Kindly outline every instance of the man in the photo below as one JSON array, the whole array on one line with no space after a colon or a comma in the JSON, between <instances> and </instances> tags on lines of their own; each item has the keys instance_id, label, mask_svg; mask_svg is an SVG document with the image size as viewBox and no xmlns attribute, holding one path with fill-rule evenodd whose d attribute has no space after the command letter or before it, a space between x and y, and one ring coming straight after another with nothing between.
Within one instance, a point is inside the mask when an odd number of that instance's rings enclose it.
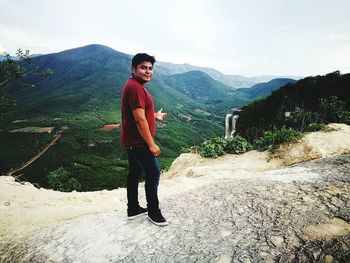
<instances>
[{"instance_id":1,"label":"man","mask_svg":"<svg viewBox=\"0 0 350 263\"><path fill-rule=\"evenodd\" d=\"M156 158L160 153L160 149L154 142L155 120L165 121L166 117L166 113L162 113L162 110L156 113L154 111L154 104L151 96L144 86L144 84L150 81L153 75L153 64L156 62L154 57L144 53L140 53L133 56L131 69L132 75L126 82L122 94L122 126L120 138L122 145L126 148L128 156L129 171L127 181L127 190L128 206L127 213L130 220L148 212L148 217L151 222L159 226L167 225L167 220L163 217L159 208L158 191L158 187L160 175L160 169ZM146 177L145 184L145 188L147 204L147 209L140 207L138 200L138 190L139 178L144 170Z\"/></svg>"}]
</instances>

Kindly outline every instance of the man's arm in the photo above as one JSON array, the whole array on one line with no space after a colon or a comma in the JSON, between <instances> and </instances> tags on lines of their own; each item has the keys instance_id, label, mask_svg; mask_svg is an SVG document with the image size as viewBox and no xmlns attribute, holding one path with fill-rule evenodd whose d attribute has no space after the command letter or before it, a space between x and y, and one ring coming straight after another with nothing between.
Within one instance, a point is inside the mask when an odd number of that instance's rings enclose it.
<instances>
[{"instance_id":1,"label":"man's arm","mask_svg":"<svg viewBox=\"0 0 350 263\"><path fill-rule=\"evenodd\" d=\"M145 110L141 108L135 108L133 111L134 118L136 122L139 131L142 137L145 141L149 148L149 149L154 156L158 156L160 154L160 150L158 146L156 145L152 136L150 132L149 126L147 120L145 116Z\"/></svg>"}]
</instances>

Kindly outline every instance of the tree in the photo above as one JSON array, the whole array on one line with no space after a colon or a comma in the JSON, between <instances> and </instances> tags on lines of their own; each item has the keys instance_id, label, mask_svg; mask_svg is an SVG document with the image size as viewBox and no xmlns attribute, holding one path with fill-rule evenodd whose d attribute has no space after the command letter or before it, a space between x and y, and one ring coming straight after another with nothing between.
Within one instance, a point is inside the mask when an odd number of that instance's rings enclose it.
<instances>
[{"instance_id":1,"label":"tree","mask_svg":"<svg viewBox=\"0 0 350 263\"><path fill-rule=\"evenodd\" d=\"M55 190L65 192L69 192L75 190L79 190L81 189L81 185L73 176L73 175L62 167L59 167L59 168L55 170L50 172L48 175L48 183L49 187Z\"/></svg>"},{"instance_id":2,"label":"tree","mask_svg":"<svg viewBox=\"0 0 350 263\"><path fill-rule=\"evenodd\" d=\"M6 94L3 90L7 85L13 81L18 80L17 84L23 87L31 88L35 85L22 82L20 80L24 77L29 74L37 74L43 77L49 76L53 73L51 69L43 70L36 68L27 71L28 66L31 62L30 54L29 50L24 50L18 49L16 55L17 59L12 58L8 53L4 53L5 57L4 60L0 61L0 114L4 112L8 107L16 106L16 102Z\"/></svg>"}]
</instances>

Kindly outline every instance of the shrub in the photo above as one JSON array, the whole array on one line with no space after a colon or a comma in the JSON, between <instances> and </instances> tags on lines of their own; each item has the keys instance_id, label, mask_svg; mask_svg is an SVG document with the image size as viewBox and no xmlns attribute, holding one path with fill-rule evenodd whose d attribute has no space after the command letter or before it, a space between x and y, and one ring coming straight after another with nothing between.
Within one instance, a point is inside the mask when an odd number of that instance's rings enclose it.
<instances>
[{"instance_id":1,"label":"shrub","mask_svg":"<svg viewBox=\"0 0 350 263\"><path fill-rule=\"evenodd\" d=\"M294 129L296 129L300 131L305 131L310 125L311 124L318 123L319 119L320 121L320 116L318 113L309 111L305 109L297 107L293 113L292 111L291 117L289 121L290 121Z\"/></svg>"},{"instance_id":2,"label":"shrub","mask_svg":"<svg viewBox=\"0 0 350 263\"><path fill-rule=\"evenodd\" d=\"M199 148L199 152L202 157L205 157L216 158L225 154L226 153L240 154L248 151L253 148L252 147L250 143L247 140L240 136L234 136L234 137L226 139L225 139L218 137L205 141L197 148Z\"/></svg>"},{"instance_id":3,"label":"shrub","mask_svg":"<svg viewBox=\"0 0 350 263\"><path fill-rule=\"evenodd\" d=\"M350 112L346 110L346 103L341 100L336 96L331 97L327 99L325 98L321 98L319 103L322 113L323 119L324 117L324 122L334 122L350 124Z\"/></svg>"},{"instance_id":4,"label":"shrub","mask_svg":"<svg viewBox=\"0 0 350 263\"><path fill-rule=\"evenodd\" d=\"M342 117L343 123L348 124L349 126L350 122L350 111L347 111L343 113Z\"/></svg>"},{"instance_id":5,"label":"shrub","mask_svg":"<svg viewBox=\"0 0 350 263\"><path fill-rule=\"evenodd\" d=\"M244 138L238 135L231 138L226 139L224 142L224 151L227 153L240 154L248 151L252 149L252 147L250 143Z\"/></svg>"},{"instance_id":6,"label":"shrub","mask_svg":"<svg viewBox=\"0 0 350 263\"><path fill-rule=\"evenodd\" d=\"M59 168L55 170L50 172L48 175L48 183L49 187L55 190L63 192L69 192L75 190L79 190L81 189L81 185L72 175L72 174L67 171L62 167L59 167Z\"/></svg>"},{"instance_id":7,"label":"shrub","mask_svg":"<svg viewBox=\"0 0 350 263\"><path fill-rule=\"evenodd\" d=\"M202 157L205 157L216 158L225 154L224 147L224 139L219 137L218 137L208 140L204 141L199 147L199 152Z\"/></svg>"},{"instance_id":8,"label":"shrub","mask_svg":"<svg viewBox=\"0 0 350 263\"><path fill-rule=\"evenodd\" d=\"M307 132L325 131L328 131L329 130L327 126L325 124L321 123L311 123L311 125L310 123L306 129Z\"/></svg>"},{"instance_id":9,"label":"shrub","mask_svg":"<svg viewBox=\"0 0 350 263\"><path fill-rule=\"evenodd\" d=\"M259 150L259 151L263 151L268 149L272 151L276 149L278 145L285 143L290 143L295 142L301 138L302 137L302 133L289 128L282 127L271 132L271 131L264 132L264 133L255 143L255 148Z\"/></svg>"},{"instance_id":10,"label":"shrub","mask_svg":"<svg viewBox=\"0 0 350 263\"><path fill-rule=\"evenodd\" d=\"M263 134L260 138L255 141L254 146L257 150L262 151L264 151L268 149L273 145L274 145L274 141L275 141L274 137L274 133L270 131L267 131L263 133Z\"/></svg>"},{"instance_id":11,"label":"shrub","mask_svg":"<svg viewBox=\"0 0 350 263\"><path fill-rule=\"evenodd\" d=\"M289 120L290 123L293 128L302 131L306 131L310 132L315 131L326 131L328 130L325 124L332 122L343 123L350 124L350 111L346 111L346 103L341 100L339 100L337 96L333 96L329 98L321 98L319 101L319 112L313 112L305 109L297 107L294 112L293 111Z\"/></svg>"}]
</instances>

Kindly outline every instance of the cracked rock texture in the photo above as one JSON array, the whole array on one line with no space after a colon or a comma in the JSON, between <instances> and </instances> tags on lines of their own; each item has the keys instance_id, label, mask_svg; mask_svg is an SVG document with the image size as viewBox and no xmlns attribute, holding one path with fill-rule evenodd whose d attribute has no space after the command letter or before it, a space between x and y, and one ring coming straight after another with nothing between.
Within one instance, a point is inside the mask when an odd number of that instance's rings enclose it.
<instances>
[{"instance_id":1,"label":"cracked rock texture","mask_svg":"<svg viewBox=\"0 0 350 263\"><path fill-rule=\"evenodd\" d=\"M185 190L169 195L163 194L161 201L162 212L169 222L167 227L158 227L150 223L145 215L134 220L127 220L125 210L87 215L39 228L29 234L13 236L3 236L0 241L0 258L2 262L221 262L350 262L350 154L307 162L265 172L251 172L223 173L219 176L209 175L190 179L204 182L194 188L184 186ZM192 181L183 181L184 185Z\"/></svg>"}]
</instances>

